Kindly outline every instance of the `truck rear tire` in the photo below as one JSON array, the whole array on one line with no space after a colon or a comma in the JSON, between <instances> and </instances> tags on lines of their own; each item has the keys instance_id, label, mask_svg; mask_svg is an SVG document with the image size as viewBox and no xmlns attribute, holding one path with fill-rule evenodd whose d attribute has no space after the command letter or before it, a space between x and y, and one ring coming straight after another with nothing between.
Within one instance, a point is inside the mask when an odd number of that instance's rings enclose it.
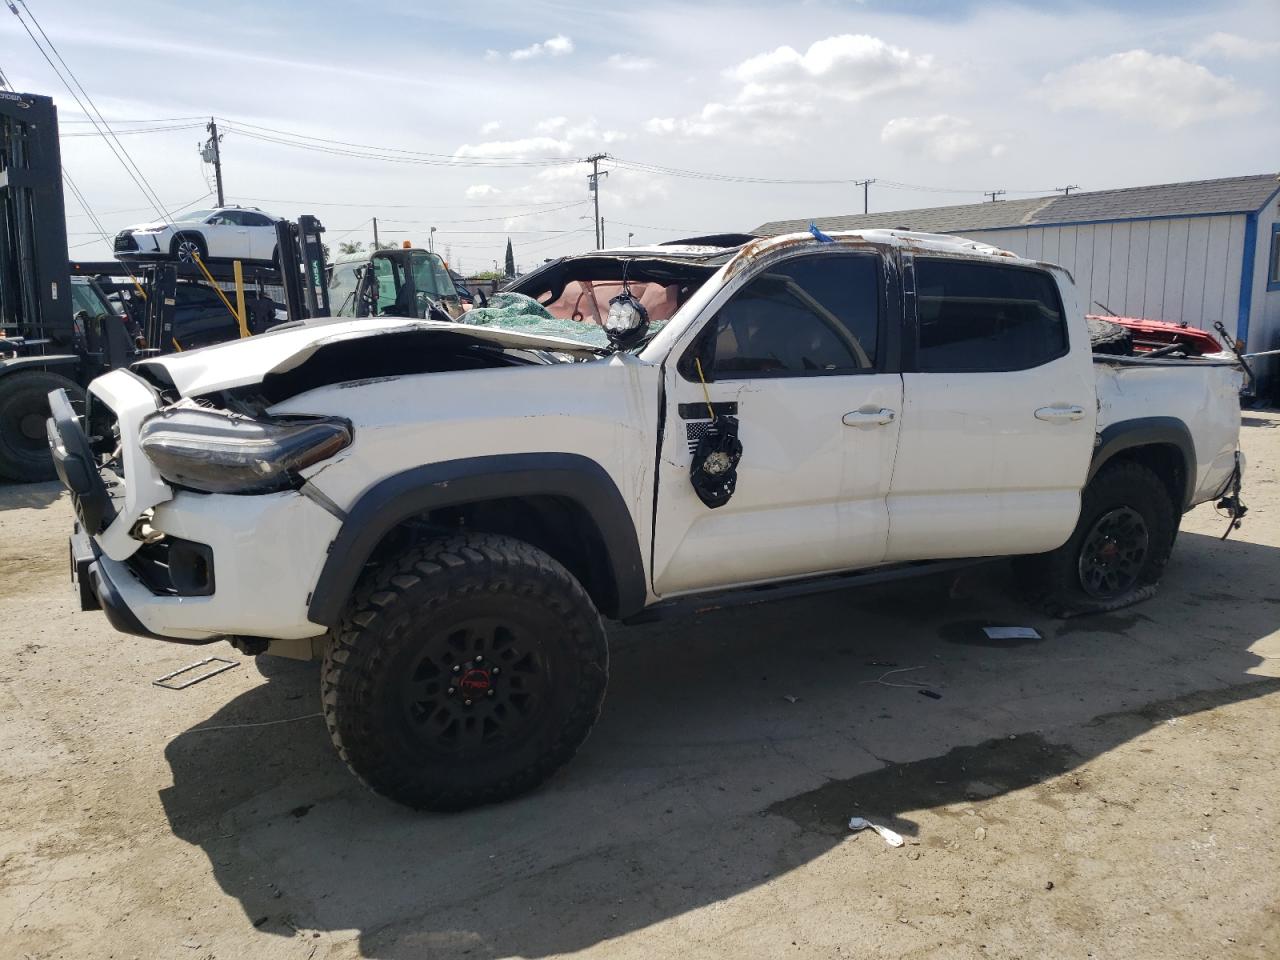
<instances>
[{"instance_id":1,"label":"truck rear tire","mask_svg":"<svg viewBox=\"0 0 1280 960\"><path fill-rule=\"evenodd\" d=\"M597 720L609 675L607 645L601 617L581 585L559 562L529 544L504 536L466 533L411 548L382 564L358 587L339 625L333 630L322 668L322 704L331 739L351 771L376 793L416 809L448 811L504 800L532 789L573 756Z\"/></svg>"},{"instance_id":2,"label":"truck rear tire","mask_svg":"<svg viewBox=\"0 0 1280 960\"><path fill-rule=\"evenodd\" d=\"M85 392L74 382L62 376L43 370L24 370L0 377L0 479L26 483L50 480L56 477L47 437L46 422L50 415L48 394L55 389L64 389L77 412L84 412Z\"/></svg>"},{"instance_id":3,"label":"truck rear tire","mask_svg":"<svg viewBox=\"0 0 1280 960\"><path fill-rule=\"evenodd\" d=\"M1153 471L1137 462L1125 461L1104 466L1083 491L1080 518L1069 540L1055 551L1014 561L1022 584L1054 616L1064 617L1115 610L1149 598L1155 591L1171 553L1179 518L1167 487Z\"/></svg>"}]
</instances>

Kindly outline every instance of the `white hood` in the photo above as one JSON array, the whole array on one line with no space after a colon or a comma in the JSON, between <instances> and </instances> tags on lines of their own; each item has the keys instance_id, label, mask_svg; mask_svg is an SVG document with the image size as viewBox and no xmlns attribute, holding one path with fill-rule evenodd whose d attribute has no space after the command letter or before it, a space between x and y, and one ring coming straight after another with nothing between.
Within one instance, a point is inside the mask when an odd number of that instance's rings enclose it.
<instances>
[{"instance_id":1,"label":"white hood","mask_svg":"<svg viewBox=\"0 0 1280 960\"><path fill-rule=\"evenodd\" d=\"M331 343L419 330L454 332L472 338L484 340L506 347L551 351L586 357L598 355L597 349L570 340L525 334L493 327L393 317L344 319L320 319L246 338L139 362L133 365L135 369L155 371L172 382L182 396L195 396L215 390L234 388L261 382L267 374L284 372L301 364L320 347ZM397 350L395 343L388 343L387 350Z\"/></svg>"}]
</instances>

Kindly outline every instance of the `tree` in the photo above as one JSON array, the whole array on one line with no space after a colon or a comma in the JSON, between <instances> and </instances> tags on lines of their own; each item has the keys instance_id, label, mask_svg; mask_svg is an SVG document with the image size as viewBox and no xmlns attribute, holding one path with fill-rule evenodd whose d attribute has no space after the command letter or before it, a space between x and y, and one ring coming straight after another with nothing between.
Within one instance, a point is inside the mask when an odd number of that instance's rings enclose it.
<instances>
[{"instance_id":1,"label":"tree","mask_svg":"<svg viewBox=\"0 0 1280 960\"><path fill-rule=\"evenodd\" d=\"M508 277L514 277L516 272L512 244L510 238L508 238L506 249L505 262L505 275Z\"/></svg>"},{"instance_id":2,"label":"tree","mask_svg":"<svg viewBox=\"0 0 1280 960\"><path fill-rule=\"evenodd\" d=\"M399 246L393 242L378 242L373 247L374 250L384 250L395 249Z\"/></svg>"},{"instance_id":3,"label":"tree","mask_svg":"<svg viewBox=\"0 0 1280 960\"><path fill-rule=\"evenodd\" d=\"M339 244L339 252L343 255L347 255L360 253L364 251L364 243L360 241L344 241Z\"/></svg>"}]
</instances>

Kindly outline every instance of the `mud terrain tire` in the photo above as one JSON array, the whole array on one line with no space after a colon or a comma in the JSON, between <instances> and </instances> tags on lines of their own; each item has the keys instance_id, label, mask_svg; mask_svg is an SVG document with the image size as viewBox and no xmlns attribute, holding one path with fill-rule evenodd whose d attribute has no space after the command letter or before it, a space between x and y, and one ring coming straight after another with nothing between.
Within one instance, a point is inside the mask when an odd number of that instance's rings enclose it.
<instances>
[{"instance_id":1,"label":"mud terrain tire","mask_svg":"<svg viewBox=\"0 0 1280 960\"><path fill-rule=\"evenodd\" d=\"M1136 462L1124 461L1103 467L1083 492L1080 516L1075 530L1064 545L1049 553L1017 559L1014 566L1025 589L1053 616L1065 617L1116 610L1153 596L1171 553L1179 517L1165 484L1148 468Z\"/></svg>"},{"instance_id":2,"label":"mud terrain tire","mask_svg":"<svg viewBox=\"0 0 1280 960\"><path fill-rule=\"evenodd\" d=\"M86 394L76 383L60 375L42 370L25 370L0 378L0 479L26 483L55 479L56 475L47 439L46 422L50 415L48 394L56 389L64 389L77 412L83 414Z\"/></svg>"},{"instance_id":3,"label":"mud terrain tire","mask_svg":"<svg viewBox=\"0 0 1280 960\"><path fill-rule=\"evenodd\" d=\"M532 789L572 757L598 719L608 676L607 642L601 618L582 586L559 562L527 543L504 536L467 533L407 549L365 577L332 635L322 668L322 708L332 740L351 771L377 794L417 809L451 811L507 799Z\"/></svg>"}]
</instances>

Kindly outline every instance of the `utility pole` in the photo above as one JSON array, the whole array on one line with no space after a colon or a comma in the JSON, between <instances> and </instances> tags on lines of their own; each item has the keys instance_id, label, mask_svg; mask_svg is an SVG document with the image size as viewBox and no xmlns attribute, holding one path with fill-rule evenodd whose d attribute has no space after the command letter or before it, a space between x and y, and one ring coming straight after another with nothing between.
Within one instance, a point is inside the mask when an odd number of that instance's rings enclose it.
<instances>
[{"instance_id":1,"label":"utility pole","mask_svg":"<svg viewBox=\"0 0 1280 960\"><path fill-rule=\"evenodd\" d=\"M590 193L594 202L594 218L596 249L601 249L603 244L602 229L602 223L600 218L599 197L599 180L601 176L608 176L608 170L601 174L599 170L599 162L609 156L605 153L598 153L587 157L585 162L590 162L592 166L592 173L588 175Z\"/></svg>"},{"instance_id":2,"label":"utility pole","mask_svg":"<svg viewBox=\"0 0 1280 960\"><path fill-rule=\"evenodd\" d=\"M994 190L992 191L985 191L983 195L990 197L992 202L997 202L998 198L1007 192L1004 190Z\"/></svg>"},{"instance_id":3,"label":"utility pole","mask_svg":"<svg viewBox=\"0 0 1280 960\"><path fill-rule=\"evenodd\" d=\"M211 117L207 127L210 138L202 153L207 162L211 162L214 168L216 184L217 206L222 207L225 203L219 145L220 139L215 119Z\"/></svg>"},{"instance_id":4,"label":"utility pole","mask_svg":"<svg viewBox=\"0 0 1280 960\"><path fill-rule=\"evenodd\" d=\"M869 185L877 181L874 179L866 179L859 181L855 181L855 185L859 185L863 187L864 193L864 214L869 213Z\"/></svg>"},{"instance_id":5,"label":"utility pole","mask_svg":"<svg viewBox=\"0 0 1280 960\"><path fill-rule=\"evenodd\" d=\"M1079 189L1079 185L1068 185L1064 187L1054 187L1055 192L1062 192L1065 196L1069 196L1071 191Z\"/></svg>"},{"instance_id":6,"label":"utility pole","mask_svg":"<svg viewBox=\"0 0 1280 960\"><path fill-rule=\"evenodd\" d=\"M599 244L598 249L603 248L605 244L605 223L603 218L599 218Z\"/></svg>"},{"instance_id":7,"label":"utility pole","mask_svg":"<svg viewBox=\"0 0 1280 960\"><path fill-rule=\"evenodd\" d=\"M373 216L372 221L374 250L377 251L379 247L378 231L377 218Z\"/></svg>"}]
</instances>

